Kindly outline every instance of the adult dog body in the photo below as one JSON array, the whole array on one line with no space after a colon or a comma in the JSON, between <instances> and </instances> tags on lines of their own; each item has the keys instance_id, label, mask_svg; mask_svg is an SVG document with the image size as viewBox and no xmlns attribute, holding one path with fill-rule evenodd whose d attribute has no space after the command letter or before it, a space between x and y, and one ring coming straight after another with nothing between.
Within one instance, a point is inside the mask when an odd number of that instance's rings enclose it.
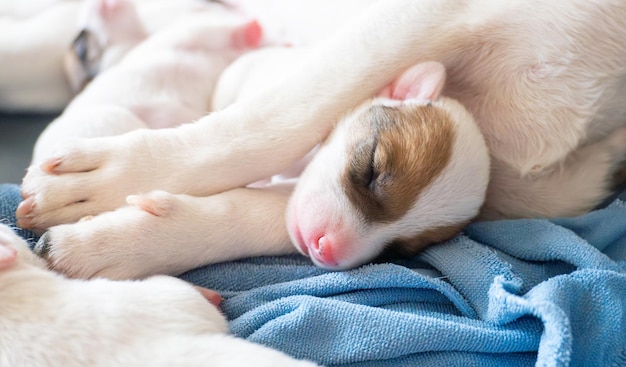
<instances>
[{"instance_id":1,"label":"adult dog body","mask_svg":"<svg viewBox=\"0 0 626 367\"><path fill-rule=\"evenodd\" d=\"M202 264L253 255L293 252L283 228L284 206L270 197L289 193L239 188L284 170L327 136L341 115L376 94L412 64L432 60L444 64L449 74L443 94L458 100L473 114L491 155L491 179L482 213L483 218L574 215L590 209L609 192L608 178L624 155L626 112L623 102L626 91L626 5L618 0L591 2L579 0L565 3L506 1L422 1L396 0L375 2L358 18L314 48L308 60L261 93L176 130L138 131L116 137L63 145L47 163L30 170L22 186L26 200L17 211L26 227L42 229L121 205L126 195L158 189L166 190L130 200L139 205L104 214L88 222L55 227L48 233L53 245L53 264L73 275L141 276L156 271L179 272ZM98 256L86 247L104 241L126 259L129 246L138 259L132 265L145 264L153 269L111 268L112 264L91 264L92 270L85 272L72 265ZM169 241L151 241L171 235L172 227L157 235L146 229L164 227L165 222L183 233L194 233L183 256ZM187 226L186 219L202 217L202 225ZM141 251L139 239L147 234L141 241L152 244L149 251ZM176 264L163 264L160 259L175 257ZM254 243L258 247L242 248L234 243ZM148 180L140 167L152 167ZM205 179L198 179L198 172L213 172ZM150 253L159 253L159 259L146 259ZM188 157L183 165L175 157Z\"/></svg>"}]
</instances>

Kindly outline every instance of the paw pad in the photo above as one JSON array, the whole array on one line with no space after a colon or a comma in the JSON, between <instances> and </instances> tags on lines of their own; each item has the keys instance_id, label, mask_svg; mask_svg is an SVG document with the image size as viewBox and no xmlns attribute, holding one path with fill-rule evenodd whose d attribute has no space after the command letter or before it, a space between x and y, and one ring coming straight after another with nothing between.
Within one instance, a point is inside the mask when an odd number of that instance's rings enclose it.
<instances>
[{"instance_id":1,"label":"paw pad","mask_svg":"<svg viewBox=\"0 0 626 367\"><path fill-rule=\"evenodd\" d=\"M128 204L136 206L145 211L155 216L161 217L166 215L169 210L170 212L172 205L170 198L173 196L164 192L153 192L147 195L131 195L126 198L126 201Z\"/></svg>"}]
</instances>

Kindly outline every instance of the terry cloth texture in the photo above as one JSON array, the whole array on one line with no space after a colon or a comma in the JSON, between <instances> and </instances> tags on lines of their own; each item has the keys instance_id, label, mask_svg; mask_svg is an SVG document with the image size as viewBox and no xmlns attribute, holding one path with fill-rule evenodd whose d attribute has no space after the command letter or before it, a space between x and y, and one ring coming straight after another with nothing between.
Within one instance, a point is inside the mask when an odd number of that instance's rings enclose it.
<instances>
[{"instance_id":1,"label":"terry cloth texture","mask_svg":"<svg viewBox=\"0 0 626 367\"><path fill-rule=\"evenodd\" d=\"M222 307L230 322L231 331L236 335L283 351L295 357L309 359L328 366L581 366L626 366L626 191L606 206L582 217L550 220L518 220L475 223L454 239L427 249L417 257L404 262L372 264L351 271L329 272L316 267L305 257L263 257L202 267L182 275L183 279L218 290L225 298ZM3 186L0 191L0 213L11 213L17 203L11 201L18 189L14 186Z\"/></svg>"},{"instance_id":2,"label":"terry cloth texture","mask_svg":"<svg viewBox=\"0 0 626 367\"><path fill-rule=\"evenodd\" d=\"M36 244L37 236L33 232L16 227L15 222L16 224L15 211L21 199L21 194L18 186L14 184L0 184L0 223L10 226L18 235L27 240L32 245Z\"/></svg>"}]
</instances>

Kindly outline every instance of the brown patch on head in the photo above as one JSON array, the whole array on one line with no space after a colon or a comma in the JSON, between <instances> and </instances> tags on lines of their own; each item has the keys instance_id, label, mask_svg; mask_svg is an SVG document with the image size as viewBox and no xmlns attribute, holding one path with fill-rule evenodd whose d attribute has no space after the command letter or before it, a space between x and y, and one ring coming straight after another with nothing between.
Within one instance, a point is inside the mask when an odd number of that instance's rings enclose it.
<instances>
[{"instance_id":1,"label":"brown patch on head","mask_svg":"<svg viewBox=\"0 0 626 367\"><path fill-rule=\"evenodd\" d=\"M382 256L386 258L405 257L410 257L415 255L428 246L437 243L442 242L451 238L458 234L470 222L469 220L460 223L432 228L422 232L411 238L403 238L401 237L395 240L389 245L385 249Z\"/></svg>"},{"instance_id":2,"label":"brown patch on head","mask_svg":"<svg viewBox=\"0 0 626 367\"><path fill-rule=\"evenodd\" d=\"M400 218L414 205L423 190L436 179L451 159L455 131L451 119L444 110L430 105L418 105L405 104L392 107L377 105L370 107L357 116L359 127L358 132L349 143L347 165L341 179L342 186L350 202L362 215L367 222L391 222Z\"/></svg>"}]
</instances>

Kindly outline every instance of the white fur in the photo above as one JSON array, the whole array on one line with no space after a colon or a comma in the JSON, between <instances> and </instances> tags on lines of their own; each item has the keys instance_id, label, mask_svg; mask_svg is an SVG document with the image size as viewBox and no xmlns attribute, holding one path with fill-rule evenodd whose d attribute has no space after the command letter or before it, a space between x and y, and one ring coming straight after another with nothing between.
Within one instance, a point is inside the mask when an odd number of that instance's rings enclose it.
<instances>
[{"instance_id":1,"label":"white fur","mask_svg":"<svg viewBox=\"0 0 626 367\"><path fill-rule=\"evenodd\" d=\"M314 366L312 363L294 360L279 352L226 335L227 322L217 309L206 300L190 285L176 278L157 276L141 281L113 281L102 279L87 281L68 279L45 269L44 263L30 252L25 242L4 225L0 225L0 340L0 366L48 366L208 366ZM7 261L6 256L13 250L17 251L17 257Z\"/></svg>"},{"instance_id":2,"label":"white fur","mask_svg":"<svg viewBox=\"0 0 626 367\"><path fill-rule=\"evenodd\" d=\"M472 175L468 162L484 171L490 158L477 158L467 150L488 148L491 158L491 177L482 218L574 215L589 210L609 192L606 178L624 156L626 110L622 101L626 92L625 4L620 0L552 2L522 1L382 0L368 6L334 36L316 44L304 62L287 67L258 92L239 96L231 90L222 105L237 99L233 105L178 129L154 131L139 130L117 137L78 141L65 144L55 153L56 175L31 167L22 187L29 200L18 211L24 225L42 229L111 208L101 203L121 205L123 196L156 189L193 195L194 207L209 199L213 205L241 208L237 192L263 192L258 189L236 189L285 170L327 137L343 114L375 95L412 64L432 60L443 62L449 74L443 94L460 102L474 118L461 118L463 124L476 124L482 135L476 134L476 127L457 126L460 133L454 145L453 161L425 195L428 200L416 204L409 216L419 211L439 209L431 197L444 198L457 183L469 191L453 190L469 196L466 204L453 199L467 215L481 202L485 175ZM52 249L61 253L75 252L70 262L51 254L53 266L74 275L88 277L98 273L96 262L91 270L77 267L78 259L92 258L89 243L95 242L117 213L102 214L101 228L85 228L81 223L51 228ZM324 168L302 178L301 191L312 185L326 188L325 196L340 189L332 179L343 163L339 148L334 154L319 152L316 158ZM277 241L260 249L220 248L219 259L256 254L258 250L273 253L285 251L284 232L279 233ZM230 236L254 222L254 218L234 215L228 218L232 228L218 232L225 237L205 242L208 246L233 240ZM166 230L178 232L200 244L204 232L191 224L178 221ZM282 218L284 195L275 207L261 200L245 203L272 218ZM140 239L136 228L118 232L117 259L127 256L123 241ZM197 253L196 259L206 263L216 261L208 249ZM346 222L355 217L345 205L335 212ZM117 268L119 274L145 274L149 269ZM163 233L155 218L142 230ZM179 266L158 267L148 261L153 271L181 271ZM147 208L140 206L119 209L119 213L135 210L139 217ZM247 243L254 243L267 234L263 230L260 234L250 233ZM86 246L71 245L64 239L81 237ZM407 217L391 230L408 230ZM169 255L170 242L163 242L157 250ZM366 260L353 254L349 267ZM420 220L413 229L434 224ZM444 225L448 213L437 219ZM188 218L178 211L177 218ZM224 222L216 221L213 230ZM322 195L319 201L331 201Z\"/></svg>"},{"instance_id":3,"label":"white fur","mask_svg":"<svg viewBox=\"0 0 626 367\"><path fill-rule=\"evenodd\" d=\"M73 20L76 18L79 7L79 1L19 1L1 0L0 5L0 75L0 109L7 111L57 111L69 102L73 94L63 72L62 55L74 35L75 27Z\"/></svg>"},{"instance_id":4,"label":"white fur","mask_svg":"<svg viewBox=\"0 0 626 367\"><path fill-rule=\"evenodd\" d=\"M337 29L345 24L347 19L351 18L376 1L377 0L320 0L316 1L306 0L263 0L259 1L253 0L224 0L223 2L232 6L237 9L258 19L267 30L266 35L269 42L274 45L306 46L333 36Z\"/></svg>"},{"instance_id":5,"label":"white fur","mask_svg":"<svg viewBox=\"0 0 626 367\"><path fill-rule=\"evenodd\" d=\"M56 112L62 110L77 93L71 87L64 69L63 62L68 46L84 24L82 20L77 22L82 4L88 1L70 0L30 0L24 1L0 0L0 77L0 110L20 112ZM203 0L133 0L139 7L139 13L148 33L152 33L170 24L181 17L202 9L212 9L216 6Z\"/></svg>"},{"instance_id":6,"label":"white fur","mask_svg":"<svg viewBox=\"0 0 626 367\"><path fill-rule=\"evenodd\" d=\"M208 110L215 82L225 67L249 47L232 45L232 35L250 21L223 8L209 8L184 17L164 30L149 37L131 2L118 0L119 12L111 19L104 20L104 15L99 15L100 1L90 1L84 5L84 23L107 47L103 55L103 66L106 70L69 104L61 116L51 123L40 136L34 149L33 162L39 162L51 155L55 145L72 138L117 135L136 129L172 127L202 117Z\"/></svg>"}]
</instances>

